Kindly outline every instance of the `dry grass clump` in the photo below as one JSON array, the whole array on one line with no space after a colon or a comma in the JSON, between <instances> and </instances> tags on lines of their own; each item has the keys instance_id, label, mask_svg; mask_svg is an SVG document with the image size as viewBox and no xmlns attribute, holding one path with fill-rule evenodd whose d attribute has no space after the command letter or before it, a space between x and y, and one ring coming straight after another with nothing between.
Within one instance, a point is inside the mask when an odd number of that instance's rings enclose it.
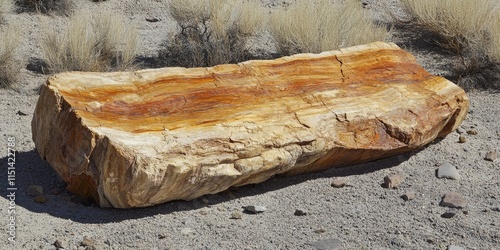
<instances>
[{"instance_id":1,"label":"dry grass clump","mask_svg":"<svg viewBox=\"0 0 500 250\"><path fill-rule=\"evenodd\" d=\"M379 25L372 23L366 11L364 11L360 2L356 0L346 0L333 3L329 0L316 0L312 1L304 0L297 0L295 4L290 5L288 8L276 10L271 15L270 22L270 30L277 44L278 49L281 53L286 55L304 52L318 53L324 51L337 49L343 47L361 44L376 41L385 40L387 34L387 30Z\"/></svg>"},{"instance_id":2,"label":"dry grass clump","mask_svg":"<svg viewBox=\"0 0 500 250\"><path fill-rule=\"evenodd\" d=\"M483 87L489 87L483 85L488 84L488 79L495 70L493 68L497 67L500 57L500 51L497 49L500 44L500 28L499 13L494 11L500 6L496 0L448 0L444 1L424 0L400 0L403 7L410 20L403 20L406 22L410 22L417 25L417 27L433 34L436 38L436 43L443 48L449 50L457 56L457 60L453 69L459 82L459 84L466 88Z\"/></svg>"},{"instance_id":3,"label":"dry grass clump","mask_svg":"<svg viewBox=\"0 0 500 250\"><path fill-rule=\"evenodd\" d=\"M72 0L15 0L16 5L23 11L32 11L40 12L45 14L50 13L55 13L63 15L64 14L68 14L72 7Z\"/></svg>"},{"instance_id":4,"label":"dry grass clump","mask_svg":"<svg viewBox=\"0 0 500 250\"><path fill-rule=\"evenodd\" d=\"M484 39L486 28L493 9L497 3L493 0L477 0L473 1L467 0L447 0L443 1L425 0L401 0L402 5L407 13L419 26L436 34L441 38L441 45L458 52L469 46L482 43Z\"/></svg>"},{"instance_id":5,"label":"dry grass clump","mask_svg":"<svg viewBox=\"0 0 500 250\"><path fill-rule=\"evenodd\" d=\"M136 54L137 36L137 31L125 21L124 17L113 12L102 12L98 13L78 12L71 17L67 28L64 32L60 32L50 27L46 27L42 41L41 47L48 65L51 72L76 71L97 71L102 72L128 69L133 68Z\"/></svg>"},{"instance_id":6,"label":"dry grass clump","mask_svg":"<svg viewBox=\"0 0 500 250\"><path fill-rule=\"evenodd\" d=\"M259 29L262 25L265 15L263 8L258 1L206 0L170 0L169 6L171 14L180 28L171 40L165 43L165 48L159 52L158 59L159 63L165 66L202 67L228 63L236 63L247 59L251 56L248 50L248 39L256 34Z\"/></svg>"},{"instance_id":7,"label":"dry grass clump","mask_svg":"<svg viewBox=\"0 0 500 250\"><path fill-rule=\"evenodd\" d=\"M11 25L7 28L1 30L0 35L0 88L5 88L11 86L15 80L19 72L19 67L14 60L14 54L19 42L19 29Z\"/></svg>"}]
</instances>

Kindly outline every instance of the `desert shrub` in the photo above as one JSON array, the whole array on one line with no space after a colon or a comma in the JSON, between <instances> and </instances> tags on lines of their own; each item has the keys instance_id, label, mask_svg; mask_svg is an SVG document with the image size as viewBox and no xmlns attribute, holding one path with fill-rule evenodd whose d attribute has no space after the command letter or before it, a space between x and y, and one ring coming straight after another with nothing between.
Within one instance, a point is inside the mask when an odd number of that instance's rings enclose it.
<instances>
[{"instance_id":1,"label":"desert shrub","mask_svg":"<svg viewBox=\"0 0 500 250\"><path fill-rule=\"evenodd\" d=\"M399 21L409 22L416 25L417 28L430 33L436 38L435 41L437 45L455 54L457 59L452 70L460 85L467 88L484 87L495 68L499 58L495 55L499 54L496 48L500 45L500 32L498 16L494 14L495 7L499 4L496 0L478 0L474 1L466 0L448 0L444 1L424 0L400 0L404 10L410 20L396 19Z\"/></svg>"},{"instance_id":2,"label":"desert shrub","mask_svg":"<svg viewBox=\"0 0 500 250\"><path fill-rule=\"evenodd\" d=\"M253 1L211 0L171 0L168 6L172 17L174 18L178 25L178 30L171 40L164 42L164 48L159 52L158 59L159 63L163 66L173 66L194 67L211 66L221 64L238 62L248 59L251 55L248 48L248 39L256 34L265 19L265 14L263 9L258 2Z\"/></svg>"},{"instance_id":3,"label":"desert shrub","mask_svg":"<svg viewBox=\"0 0 500 250\"><path fill-rule=\"evenodd\" d=\"M128 24L123 16L112 12L107 12L91 13L83 11L76 13L72 16L66 29L62 33L50 27L46 27L41 45L45 60L51 72L74 71L104 71L125 70L133 67L136 53L137 37L137 33L135 29Z\"/></svg>"},{"instance_id":4,"label":"desert shrub","mask_svg":"<svg viewBox=\"0 0 500 250\"><path fill-rule=\"evenodd\" d=\"M465 49L476 44L480 44L484 42L487 23L495 6L495 1L491 0L478 0L474 1L466 0L447 0L443 1L425 0L400 0L407 14L422 28L432 32L441 38L440 44L444 47L452 50L459 54L461 50Z\"/></svg>"},{"instance_id":5,"label":"desert shrub","mask_svg":"<svg viewBox=\"0 0 500 250\"><path fill-rule=\"evenodd\" d=\"M34 11L43 13L48 14L46 13L68 14L72 6L72 0L15 0L16 5L18 6L21 11Z\"/></svg>"},{"instance_id":6,"label":"desert shrub","mask_svg":"<svg viewBox=\"0 0 500 250\"><path fill-rule=\"evenodd\" d=\"M338 1L333 3L329 0L316 0L312 1L304 0L299 0L287 8L275 10L271 15L269 23L271 33L277 44L279 52L286 55L302 52L309 52L316 53L328 50L332 50L347 46L362 44L375 41L385 40L388 31L383 27L373 23L359 1L355 0L350 0Z\"/></svg>"},{"instance_id":7,"label":"desert shrub","mask_svg":"<svg viewBox=\"0 0 500 250\"><path fill-rule=\"evenodd\" d=\"M0 87L5 88L11 86L15 80L19 72L19 67L14 60L14 54L19 41L19 29L13 26L5 27L0 31Z\"/></svg>"}]
</instances>

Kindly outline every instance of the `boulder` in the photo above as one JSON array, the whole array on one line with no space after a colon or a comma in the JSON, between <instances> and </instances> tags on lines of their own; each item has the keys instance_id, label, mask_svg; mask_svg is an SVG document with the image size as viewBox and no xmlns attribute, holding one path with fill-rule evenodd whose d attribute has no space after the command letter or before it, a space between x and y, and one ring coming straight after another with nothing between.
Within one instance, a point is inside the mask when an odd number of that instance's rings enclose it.
<instances>
[{"instance_id":1,"label":"boulder","mask_svg":"<svg viewBox=\"0 0 500 250\"><path fill-rule=\"evenodd\" d=\"M206 68L168 68L112 73L70 72L51 76L42 88L32 122L32 135L38 152L60 175L68 183L68 190L89 199L104 207L128 208L149 206L173 200L190 200L204 195L220 192L231 187L261 182L279 174L296 174L318 171L370 161L412 151L456 129L466 116L469 102L465 92L450 81L431 74L418 65L414 57L394 44L378 42L319 54L300 54L272 60L258 60Z\"/></svg>"}]
</instances>

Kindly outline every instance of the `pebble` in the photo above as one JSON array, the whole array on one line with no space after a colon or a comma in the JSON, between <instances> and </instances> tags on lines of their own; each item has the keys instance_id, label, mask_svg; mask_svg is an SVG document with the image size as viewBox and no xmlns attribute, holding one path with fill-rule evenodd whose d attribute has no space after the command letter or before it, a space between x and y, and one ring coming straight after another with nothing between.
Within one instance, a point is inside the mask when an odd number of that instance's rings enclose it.
<instances>
[{"instance_id":1,"label":"pebble","mask_svg":"<svg viewBox=\"0 0 500 250\"><path fill-rule=\"evenodd\" d=\"M65 249L68 247L68 243L67 245L66 241L59 239L58 239L52 244L58 249Z\"/></svg>"},{"instance_id":2,"label":"pebble","mask_svg":"<svg viewBox=\"0 0 500 250\"><path fill-rule=\"evenodd\" d=\"M327 239L323 240L314 242L308 242L305 244L312 246L318 250L336 250L341 249L342 243L343 242L338 239Z\"/></svg>"},{"instance_id":3,"label":"pebble","mask_svg":"<svg viewBox=\"0 0 500 250\"><path fill-rule=\"evenodd\" d=\"M454 217L457 213L457 209L453 208L451 208L449 209L441 215L441 217L446 218L450 218Z\"/></svg>"},{"instance_id":4,"label":"pebble","mask_svg":"<svg viewBox=\"0 0 500 250\"><path fill-rule=\"evenodd\" d=\"M491 151L487 153L484 159L490 161L495 161L497 158L497 152L495 151Z\"/></svg>"},{"instance_id":5,"label":"pebble","mask_svg":"<svg viewBox=\"0 0 500 250\"><path fill-rule=\"evenodd\" d=\"M490 210L497 212L500 212L500 207L495 207Z\"/></svg>"},{"instance_id":6,"label":"pebble","mask_svg":"<svg viewBox=\"0 0 500 250\"><path fill-rule=\"evenodd\" d=\"M453 208L464 208L466 205L466 200L459 194L455 192L449 192L444 195L440 204L442 206Z\"/></svg>"},{"instance_id":7,"label":"pebble","mask_svg":"<svg viewBox=\"0 0 500 250\"><path fill-rule=\"evenodd\" d=\"M294 213L295 216L303 216L307 215L307 212L304 210L300 209L296 209Z\"/></svg>"},{"instance_id":8,"label":"pebble","mask_svg":"<svg viewBox=\"0 0 500 250\"><path fill-rule=\"evenodd\" d=\"M47 202L47 198L43 195L38 195L40 196L36 196L33 200L37 203L43 204Z\"/></svg>"},{"instance_id":9,"label":"pebble","mask_svg":"<svg viewBox=\"0 0 500 250\"><path fill-rule=\"evenodd\" d=\"M43 194L43 187L42 187L38 185L29 185L27 189L27 194L30 196L35 197L39 196Z\"/></svg>"},{"instance_id":10,"label":"pebble","mask_svg":"<svg viewBox=\"0 0 500 250\"><path fill-rule=\"evenodd\" d=\"M407 191L406 193L401 196L405 201L409 201L415 199L415 192L411 191Z\"/></svg>"},{"instance_id":11,"label":"pebble","mask_svg":"<svg viewBox=\"0 0 500 250\"><path fill-rule=\"evenodd\" d=\"M475 129L471 129L467 131L467 134L472 135L477 135L478 133L479 132Z\"/></svg>"},{"instance_id":12,"label":"pebble","mask_svg":"<svg viewBox=\"0 0 500 250\"><path fill-rule=\"evenodd\" d=\"M234 219L241 219L242 217L242 213L241 213L237 211L233 211L231 214L231 217L229 218Z\"/></svg>"},{"instance_id":13,"label":"pebble","mask_svg":"<svg viewBox=\"0 0 500 250\"><path fill-rule=\"evenodd\" d=\"M87 247L93 247L95 245L95 241L90 238L86 236L85 235L80 243L80 246Z\"/></svg>"},{"instance_id":14,"label":"pebble","mask_svg":"<svg viewBox=\"0 0 500 250\"><path fill-rule=\"evenodd\" d=\"M462 247L453 245L449 245L447 248L447 250L466 250Z\"/></svg>"},{"instance_id":15,"label":"pebble","mask_svg":"<svg viewBox=\"0 0 500 250\"><path fill-rule=\"evenodd\" d=\"M388 175L384 177L384 187L387 188L396 188L403 183L405 177L402 174L398 173L396 174Z\"/></svg>"},{"instance_id":16,"label":"pebble","mask_svg":"<svg viewBox=\"0 0 500 250\"><path fill-rule=\"evenodd\" d=\"M56 188L54 188L50 190L50 193L53 195L58 195L60 192L60 190Z\"/></svg>"},{"instance_id":17,"label":"pebble","mask_svg":"<svg viewBox=\"0 0 500 250\"><path fill-rule=\"evenodd\" d=\"M332 187L337 188L341 188L346 186L346 182L345 179L339 178L334 180L333 180L331 184Z\"/></svg>"},{"instance_id":18,"label":"pebble","mask_svg":"<svg viewBox=\"0 0 500 250\"><path fill-rule=\"evenodd\" d=\"M253 205L249 205L251 206L246 206L244 207L245 211L250 212L255 214L265 212L267 210L265 206Z\"/></svg>"},{"instance_id":19,"label":"pebble","mask_svg":"<svg viewBox=\"0 0 500 250\"><path fill-rule=\"evenodd\" d=\"M466 136L464 135L460 135L459 138L459 143L465 143L467 140Z\"/></svg>"},{"instance_id":20,"label":"pebble","mask_svg":"<svg viewBox=\"0 0 500 250\"><path fill-rule=\"evenodd\" d=\"M317 229L313 231L318 234L324 233L327 231L325 229L321 228Z\"/></svg>"},{"instance_id":21,"label":"pebble","mask_svg":"<svg viewBox=\"0 0 500 250\"><path fill-rule=\"evenodd\" d=\"M459 175L458 171L455 166L454 166L449 163L444 163L438 168L437 173L437 177L440 178L444 178L453 179L457 180L460 179L460 175Z\"/></svg>"}]
</instances>

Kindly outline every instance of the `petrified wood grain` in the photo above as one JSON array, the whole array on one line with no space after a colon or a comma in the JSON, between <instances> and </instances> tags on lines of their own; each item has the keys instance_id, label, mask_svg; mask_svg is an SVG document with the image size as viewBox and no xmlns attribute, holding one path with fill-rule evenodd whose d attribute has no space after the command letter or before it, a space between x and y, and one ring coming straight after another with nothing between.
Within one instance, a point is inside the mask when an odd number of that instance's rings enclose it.
<instances>
[{"instance_id":1,"label":"petrified wood grain","mask_svg":"<svg viewBox=\"0 0 500 250\"><path fill-rule=\"evenodd\" d=\"M148 206L178 199L187 200L207 194L220 192L230 187L261 182L277 174L297 174L360 163L411 151L455 130L465 118L469 103L464 91L442 77L431 75L416 63L415 58L395 45L378 42L319 54L301 54L274 60L250 61L234 65L222 65L209 68L170 68L142 70L137 72L99 73L70 72L52 76L42 88L32 123L33 140L41 157L47 160L68 184L70 191L94 200L101 206L123 208Z\"/></svg>"}]
</instances>

